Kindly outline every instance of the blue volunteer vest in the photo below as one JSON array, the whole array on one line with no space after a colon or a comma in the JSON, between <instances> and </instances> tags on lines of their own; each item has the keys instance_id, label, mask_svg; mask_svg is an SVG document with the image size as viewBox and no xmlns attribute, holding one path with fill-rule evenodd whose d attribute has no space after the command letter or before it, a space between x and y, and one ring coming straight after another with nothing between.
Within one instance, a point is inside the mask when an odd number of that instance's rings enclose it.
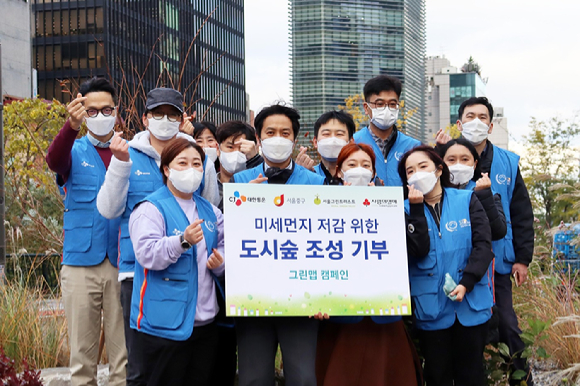
<instances>
[{"instance_id":1,"label":"blue volunteer vest","mask_svg":"<svg viewBox=\"0 0 580 386\"><path fill-rule=\"evenodd\" d=\"M324 172L322 168L322 163L317 164L319 165L314 166L314 170L316 174L324 178L326 178L326 174Z\"/></svg>"},{"instance_id":2,"label":"blue volunteer vest","mask_svg":"<svg viewBox=\"0 0 580 386\"><path fill-rule=\"evenodd\" d=\"M398 163L403 154L415 147L422 145L419 141L399 131L395 143L387 155L387 160L385 160L382 152L374 140L368 127L365 127L354 134L354 140L356 144L363 143L368 145L373 148L376 158L375 165L377 173L377 177L384 181L385 186L402 186L402 182L398 173Z\"/></svg>"},{"instance_id":3,"label":"blue volunteer vest","mask_svg":"<svg viewBox=\"0 0 580 386\"><path fill-rule=\"evenodd\" d=\"M160 271L153 271L144 268L135 260L135 272L131 308L130 324L132 328L144 333L172 340L183 341L189 338L193 330L197 300L198 280L197 250L195 245L180 256L177 262ZM165 185L144 199L154 204L163 216L165 223L166 233L168 237L182 234L190 223L173 195ZM199 218L205 220L202 224L202 228L209 256L213 247L217 249L218 237L217 220L211 204L195 192L193 199L196 204Z\"/></svg>"},{"instance_id":4,"label":"blue volunteer vest","mask_svg":"<svg viewBox=\"0 0 580 386\"><path fill-rule=\"evenodd\" d=\"M462 274L472 250L471 228L469 207L472 194L472 190L460 190L449 188L444 188L444 198L439 232L435 221L427 207L424 208L429 230L430 246L429 254L424 257L409 256L409 272L411 287L411 296L415 306L414 310L417 328L424 330L441 330L451 327L457 318L463 326L475 326L484 323L490 319L493 300L486 275L475 285L473 290L466 294L463 302L455 302L446 297L443 288L445 274L449 273L457 284L461 281ZM409 201L405 200L405 210L409 214Z\"/></svg>"},{"instance_id":5,"label":"blue volunteer vest","mask_svg":"<svg viewBox=\"0 0 580 386\"><path fill-rule=\"evenodd\" d=\"M65 195L64 204L65 208L63 229L64 233L63 258L62 264L74 266L94 266L100 264L107 256L113 265L117 267L119 227L119 219L109 220L100 215L96 206L96 198L99 190L104 181L106 169L99 155L86 136L75 141L71 153L72 161L69 176L64 186Z\"/></svg>"},{"instance_id":6,"label":"blue volunteer vest","mask_svg":"<svg viewBox=\"0 0 580 386\"><path fill-rule=\"evenodd\" d=\"M155 160L144 153L140 151L130 147L129 152L132 163L131 173L129 179L129 186L127 194L126 205L125 210L121 216L120 224L119 257L119 272L125 273L134 271L135 263L135 257L132 243L130 238L128 225L130 216L135 206L147 196L164 186L161 172ZM202 183L196 193L203 191L205 176L205 167L207 160L207 156L204 162L204 178L202 178Z\"/></svg>"},{"instance_id":7,"label":"blue volunteer vest","mask_svg":"<svg viewBox=\"0 0 580 386\"><path fill-rule=\"evenodd\" d=\"M493 250L496 257L495 271L500 274L511 274L513 264L515 260L515 253L513 243L513 235L511 219L510 207L514 191L518 168L519 156L513 153L495 146L493 148L493 158L491 166L490 175L492 192L500 194L503 208L506 220L507 230L506 236L503 239L492 242Z\"/></svg>"},{"instance_id":8,"label":"blue volunteer vest","mask_svg":"<svg viewBox=\"0 0 580 386\"><path fill-rule=\"evenodd\" d=\"M295 164L293 173L292 174L286 183L290 185L323 185L325 178L320 176L317 174L310 171L299 165ZM264 168L263 163L253 168L234 174L234 181L237 183L248 183L257 178L260 174L264 175ZM267 181L262 183L268 183Z\"/></svg>"}]
</instances>

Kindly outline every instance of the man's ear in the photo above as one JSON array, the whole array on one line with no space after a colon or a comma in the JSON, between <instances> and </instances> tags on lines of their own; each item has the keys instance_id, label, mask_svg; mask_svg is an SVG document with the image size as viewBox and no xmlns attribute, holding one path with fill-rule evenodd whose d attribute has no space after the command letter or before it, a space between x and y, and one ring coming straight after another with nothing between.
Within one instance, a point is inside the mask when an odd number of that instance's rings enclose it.
<instances>
[{"instance_id":1,"label":"man's ear","mask_svg":"<svg viewBox=\"0 0 580 386\"><path fill-rule=\"evenodd\" d=\"M354 143L354 138L350 138L350 139L347 144L351 144Z\"/></svg>"},{"instance_id":2,"label":"man's ear","mask_svg":"<svg viewBox=\"0 0 580 386\"><path fill-rule=\"evenodd\" d=\"M318 147L318 143L317 138L314 138L313 141L313 145L316 150Z\"/></svg>"},{"instance_id":3,"label":"man's ear","mask_svg":"<svg viewBox=\"0 0 580 386\"><path fill-rule=\"evenodd\" d=\"M142 122L144 126L144 127L148 128L148 120L146 115L144 114L143 114L142 118Z\"/></svg>"},{"instance_id":4,"label":"man's ear","mask_svg":"<svg viewBox=\"0 0 580 386\"><path fill-rule=\"evenodd\" d=\"M456 124L459 131L461 132L463 131L462 124L460 120L457 120Z\"/></svg>"},{"instance_id":5,"label":"man's ear","mask_svg":"<svg viewBox=\"0 0 580 386\"><path fill-rule=\"evenodd\" d=\"M369 106L368 103L364 102L363 104L363 108L365 112L366 115L370 118L372 118L372 111Z\"/></svg>"},{"instance_id":6,"label":"man's ear","mask_svg":"<svg viewBox=\"0 0 580 386\"><path fill-rule=\"evenodd\" d=\"M491 134L493 130L493 123L494 122L490 123L489 127L488 134Z\"/></svg>"}]
</instances>

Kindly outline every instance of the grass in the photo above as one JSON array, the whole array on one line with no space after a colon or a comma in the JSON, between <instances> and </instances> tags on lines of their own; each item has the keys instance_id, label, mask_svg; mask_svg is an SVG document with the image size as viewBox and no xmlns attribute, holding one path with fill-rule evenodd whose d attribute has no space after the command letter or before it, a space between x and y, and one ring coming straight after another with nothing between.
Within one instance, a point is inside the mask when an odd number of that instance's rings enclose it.
<instances>
[{"instance_id":1,"label":"grass","mask_svg":"<svg viewBox=\"0 0 580 386\"><path fill-rule=\"evenodd\" d=\"M32 368L46 368L68 366L69 352L66 336L67 326L63 311L54 310L53 303L48 302L41 286L37 285L30 286L29 278L20 277L0 285L0 345L4 350L7 356L13 359L16 364L21 364L25 358Z\"/></svg>"}]
</instances>

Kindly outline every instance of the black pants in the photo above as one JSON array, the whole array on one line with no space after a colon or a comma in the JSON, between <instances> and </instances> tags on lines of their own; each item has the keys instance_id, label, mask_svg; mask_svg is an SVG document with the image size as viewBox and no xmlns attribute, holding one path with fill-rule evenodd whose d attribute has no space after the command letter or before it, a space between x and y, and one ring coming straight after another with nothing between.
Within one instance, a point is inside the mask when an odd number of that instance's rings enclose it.
<instances>
[{"instance_id":1,"label":"black pants","mask_svg":"<svg viewBox=\"0 0 580 386\"><path fill-rule=\"evenodd\" d=\"M419 335L421 351L425 359L424 372L424 377L427 386L482 386L486 384L483 366L483 351L485 346L488 329L486 323L477 326L469 327L462 326L456 319L455 325L447 329L434 331L418 330Z\"/></svg>"},{"instance_id":2,"label":"black pants","mask_svg":"<svg viewBox=\"0 0 580 386\"><path fill-rule=\"evenodd\" d=\"M128 357L127 363L126 376L127 386L136 385L135 381L139 376L136 369L133 365L134 360L132 358L132 348L136 331L130 328L130 319L131 305L133 286L133 278L129 278L121 281L121 303L123 311L125 338Z\"/></svg>"},{"instance_id":3,"label":"black pants","mask_svg":"<svg viewBox=\"0 0 580 386\"><path fill-rule=\"evenodd\" d=\"M182 385L211 386L211 376L214 371L220 371L219 366L216 362L218 334L215 322L208 325L194 328L191 337L184 341L177 341L166 339L135 331L133 346L134 365L139 375L134 384L141 386Z\"/></svg>"},{"instance_id":4,"label":"black pants","mask_svg":"<svg viewBox=\"0 0 580 386\"><path fill-rule=\"evenodd\" d=\"M233 327L226 327L217 325L218 334L217 353L217 363L219 363L219 370L213 372L211 382L212 386L234 386L237 367L237 348L236 329Z\"/></svg>"},{"instance_id":5,"label":"black pants","mask_svg":"<svg viewBox=\"0 0 580 386\"><path fill-rule=\"evenodd\" d=\"M512 295L512 285L511 278L509 274L502 275L495 272L495 285L496 305L498 309L499 319L499 341L504 343L508 346L511 357L516 356L512 360L512 366L513 370L524 370L528 375L527 382L528 386L533 386L533 380L526 358L520 358L520 355L526 347L520 336L521 332L518 326L518 320L513 308ZM521 381L510 381L510 384L517 385Z\"/></svg>"},{"instance_id":6,"label":"black pants","mask_svg":"<svg viewBox=\"0 0 580 386\"><path fill-rule=\"evenodd\" d=\"M239 386L272 386L274 382L274 375L275 357L278 345L280 343L283 359L285 383L290 386L316 386L315 362L318 327L318 320L302 317L260 317L256 318L236 318L239 359Z\"/></svg>"}]
</instances>

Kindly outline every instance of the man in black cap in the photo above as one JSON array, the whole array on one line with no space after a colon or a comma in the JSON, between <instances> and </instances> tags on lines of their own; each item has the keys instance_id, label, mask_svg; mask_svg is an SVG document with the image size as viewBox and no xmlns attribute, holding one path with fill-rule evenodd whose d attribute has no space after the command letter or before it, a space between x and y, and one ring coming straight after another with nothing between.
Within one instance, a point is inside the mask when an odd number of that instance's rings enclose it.
<instances>
[{"instance_id":1,"label":"man in black cap","mask_svg":"<svg viewBox=\"0 0 580 386\"><path fill-rule=\"evenodd\" d=\"M125 336L128 354L127 385L135 385L140 376L138 369L134 362L131 350L134 333L129 324L135 260L135 256L128 229L129 218L136 204L163 185L162 175L159 169L160 155L167 144L176 137L185 137L195 143L194 139L182 131L193 131L189 117L183 112L183 97L180 92L169 88L155 88L147 94L146 111L142 119L145 130L136 134L132 140L128 142L123 139L120 132L115 133L110 146L113 155L102 186L97 197L97 207L102 216L109 219L121 217L120 223L119 256L119 280L121 284L121 299L125 328ZM201 195L216 206L220 203L216 172L212 162L204 162L204 179L200 188Z\"/></svg>"}]
</instances>

